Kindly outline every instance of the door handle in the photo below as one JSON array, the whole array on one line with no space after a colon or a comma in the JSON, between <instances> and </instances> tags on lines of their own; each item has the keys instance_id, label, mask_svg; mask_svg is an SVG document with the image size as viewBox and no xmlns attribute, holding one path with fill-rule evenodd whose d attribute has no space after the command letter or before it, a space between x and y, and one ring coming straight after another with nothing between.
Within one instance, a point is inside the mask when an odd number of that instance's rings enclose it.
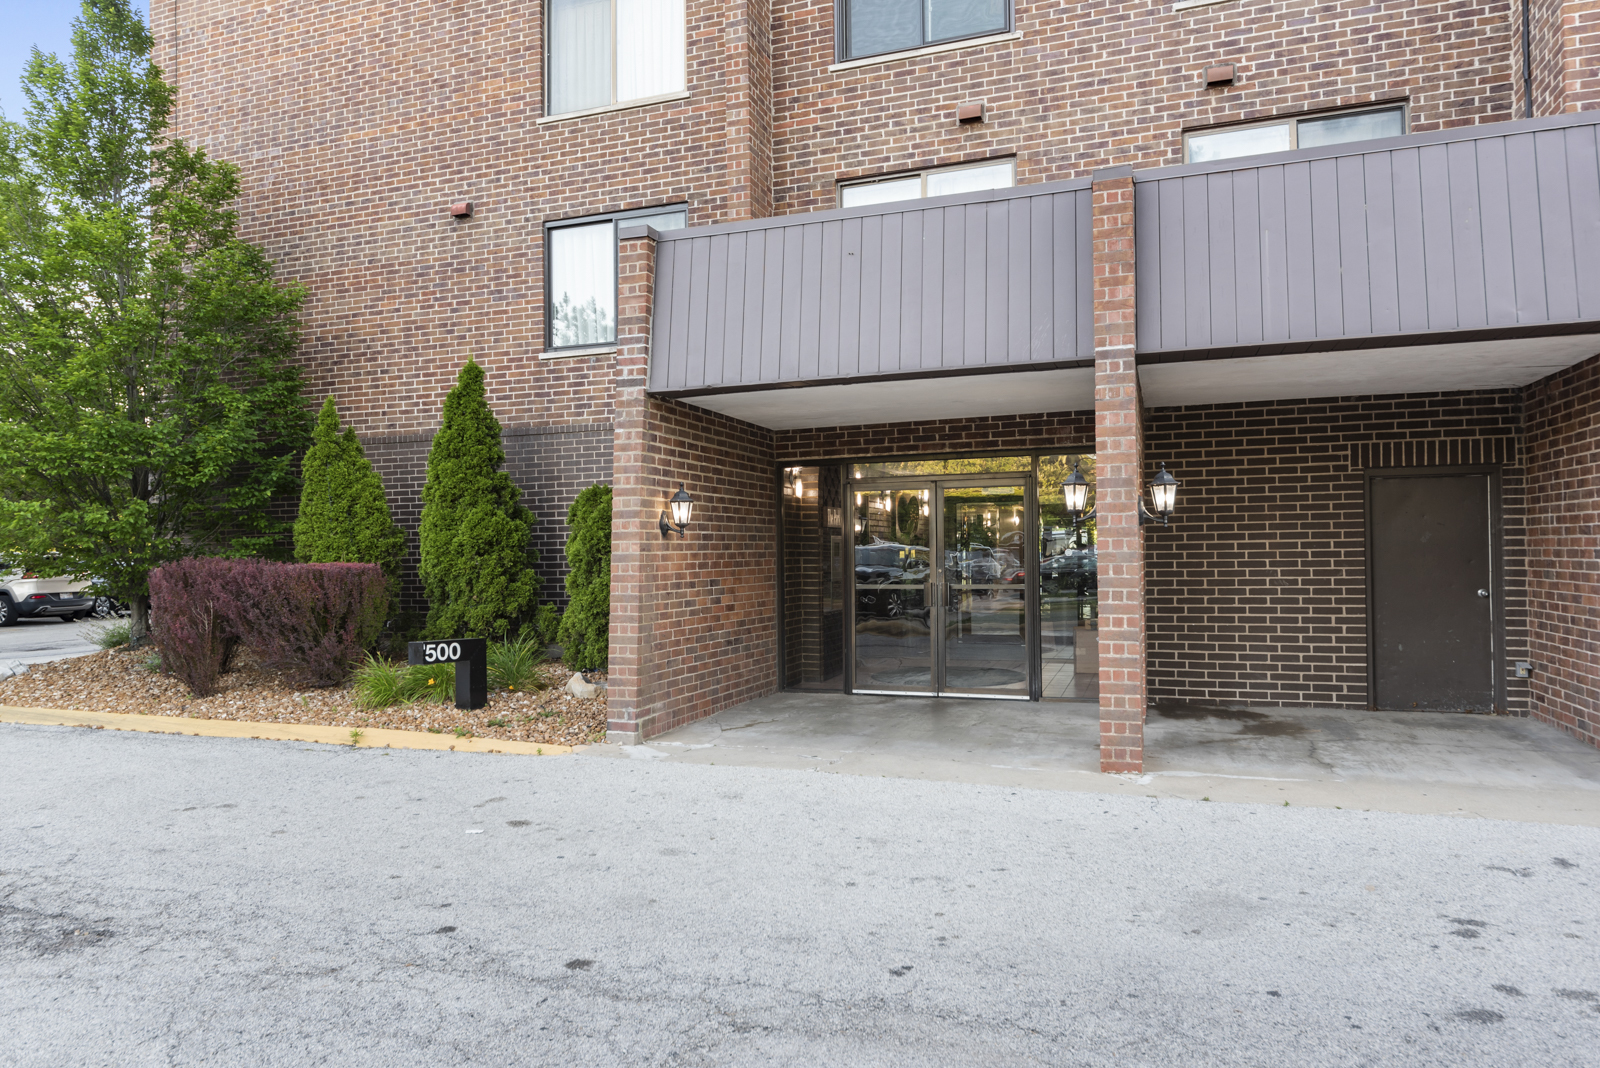
<instances>
[{"instance_id":1,"label":"door handle","mask_svg":"<svg viewBox=\"0 0 1600 1068\"><path fill-rule=\"evenodd\" d=\"M1487 598L1491 595L1487 589L1480 589L1477 591L1477 595L1481 598Z\"/></svg>"}]
</instances>

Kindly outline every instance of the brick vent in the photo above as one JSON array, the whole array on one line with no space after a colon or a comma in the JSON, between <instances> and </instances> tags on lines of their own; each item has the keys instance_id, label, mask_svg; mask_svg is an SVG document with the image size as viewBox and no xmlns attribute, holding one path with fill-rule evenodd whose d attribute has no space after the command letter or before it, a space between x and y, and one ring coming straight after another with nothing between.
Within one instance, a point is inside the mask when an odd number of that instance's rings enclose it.
<instances>
[{"instance_id":1,"label":"brick vent","mask_svg":"<svg viewBox=\"0 0 1600 1068\"><path fill-rule=\"evenodd\" d=\"M1451 466L1515 465L1517 461L1517 439L1512 437L1364 442L1350 447L1350 468L1357 471L1376 468L1397 468Z\"/></svg>"}]
</instances>

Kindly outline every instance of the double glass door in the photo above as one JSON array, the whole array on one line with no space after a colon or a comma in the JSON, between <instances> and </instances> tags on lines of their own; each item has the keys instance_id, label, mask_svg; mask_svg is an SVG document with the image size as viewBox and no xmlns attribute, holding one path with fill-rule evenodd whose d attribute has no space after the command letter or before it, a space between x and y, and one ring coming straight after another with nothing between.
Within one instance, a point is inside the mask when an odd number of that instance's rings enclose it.
<instances>
[{"instance_id":1,"label":"double glass door","mask_svg":"<svg viewBox=\"0 0 1600 1068\"><path fill-rule=\"evenodd\" d=\"M853 691L859 693L963 694L1027 700L1036 688L1030 674L1037 607L1030 608L1030 592L1035 584L1028 565L1036 552L1029 543L1034 507L1032 477L1024 473L949 479L875 481L854 483L854 554Z\"/></svg>"}]
</instances>

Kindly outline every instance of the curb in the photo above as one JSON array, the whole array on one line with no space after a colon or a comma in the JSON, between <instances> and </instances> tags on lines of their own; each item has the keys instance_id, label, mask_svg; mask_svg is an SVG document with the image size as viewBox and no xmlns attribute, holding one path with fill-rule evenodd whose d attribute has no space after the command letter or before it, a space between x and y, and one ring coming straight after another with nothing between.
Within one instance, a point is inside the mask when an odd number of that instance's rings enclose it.
<instances>
[{"instance_id":1,"label":"curb","mask_svg":"<svg viewBox=\"0 0 1600 1068\"><path fill-rule=\"evenodd\" d=\"M0 706L0 722L17 724L75 726L164 734L288 741L302 741L351 747L351 728L327 726L245 721L236 721L24 707ZM440 750L467 753L490 753L524 755L565 755L583 747L481 738L459 738L454 735L362 727L358 748Z\"/></svg>"}]
</instances>

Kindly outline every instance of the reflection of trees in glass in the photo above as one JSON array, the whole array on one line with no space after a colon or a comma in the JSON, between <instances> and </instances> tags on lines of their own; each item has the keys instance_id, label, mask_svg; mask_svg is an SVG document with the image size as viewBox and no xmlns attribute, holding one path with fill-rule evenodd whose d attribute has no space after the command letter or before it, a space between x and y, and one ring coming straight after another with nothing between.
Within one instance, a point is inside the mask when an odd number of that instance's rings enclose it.
<instances>
[{"instance_id":1,"label":"reflection of trees in glass","mask_svg":"<svg viewBox=\"0 0 1600 1068\"><path fill-rule=\"evenodd\" d=\"M552 311L552 339L555 347L609 343L615 339L614 324L611 309L599 307L596 297L591 297L582 304L576 304L568 293L563 292Z\"/></svg>"},{"instance_id":2,"label":"reflection of trees in glass","mask_svg":"<svg viewBox=\"0 0 1600 1068\"><path fill-rule=\"evenodd\" d=\"M872 478L900 475L949 475L1026 472L1032 467L1032 459L1028 456L1007 456L1003 457L970 457L947 459L902 460L855 465L855 478Z\"/></svg>"},{"instance_id":3,"label":"reflection of trees in glass","mask_svg":"<svg viewBox=\"0 0 1600 1068\"><path fill-rule=\"evenodd\" d=\"M1090 490L1086 511L1093 510L1096 503L1095 489L1096 481L1095 457L1091 454L1064 454L1039 457L1038 492L1041 528L1045 531L1056 529L1072 531L1074 525L1066 511L1061 488L1073 469L1074 461L1078 461L1078 469L1089 482ZM1089 548L1095 545L1095 520L1077 524L1076 548ZM1041 552L1049 556L1046 539L1041 538Z\"/></svg>"},{"instance_id":4,"label":"reflection of trees in glass","mask_svg":"<svg viewBox=\"0 0 1600 1068\"><path fill-rule=\"evenodd\" d=\"M922 500L919 492L899 493L895 508L895 519L894 540L904 544L921 544L923 539L920 533L922 517Z\"/></svg>"}]
</instances>

